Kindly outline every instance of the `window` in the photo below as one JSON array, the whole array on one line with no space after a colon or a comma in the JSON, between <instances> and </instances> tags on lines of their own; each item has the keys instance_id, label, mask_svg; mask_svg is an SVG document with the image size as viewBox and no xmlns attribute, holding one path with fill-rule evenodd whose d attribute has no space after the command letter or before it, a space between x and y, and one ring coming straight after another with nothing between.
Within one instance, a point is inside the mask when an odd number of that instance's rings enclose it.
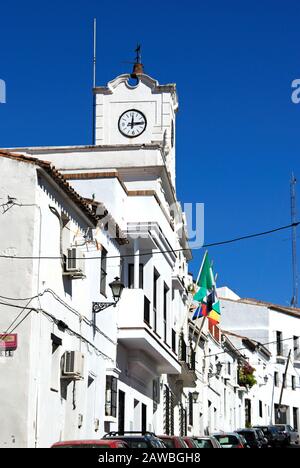
<instances>
[{"instance_id":1,"label":"window","mask_svg":"<svg viewBox=\"0 0 300 468\"><path fill-rule=\"evenodd\" d=\"M283 381L283 387L286 388L287 388L287 381L286 376L287 375L283 374L283 378L282 383Z\"/></svg>"},{"instance_id":2,"label":"window","mask_svg":"<svg viewBox=\"0 0 300 468\"><path fill-rule=\"evenodd\" d=\"M297 359L297 358L300 359L299 352L299 337L297 336L293 336L293 344L294 354L294 358Z\"/></svg>"},{"instance_id":3,"label":"window","mask_svg":"<svg viewBox=\"0 0 300 468\"><path fill-rule=\"evenodd\" d=\"M179 408L179 420L180 432L180 436L184 437L187 433L187 412L183 405L181 404Z\"/></svg>"},{"instance_id":4,"label":"window","mask_svg":"<svg viewBox=\"0 0 300 468\"><path fill-rule=\"evenodd\" d=\"M108 416L116 417L117 403L117 378L113 376L106 376L106 389L105 410L105 415Z\"/></svg>"},{"instance_id":5,"label":"window","mask_svg":"<svg viewBox=\"0 0 300 468\"><path fill-rule=\"evenodd\" d=\"M174 433L174 405L175 407L174 400L174 396L173 394L167 385L165 385L164 390L164 433L167 435L173 435Z\"/></svg>"},{"instance_id":6,"label":"window","mask_svg":"<svg viewBox=\"0 0 300 468\"><path fill-rule=\"evenodd\" d=\"M133 289L134 287L134 264L128 264L128 288ZM143 264L139 264L139 288L142 289L143 289L143 270L144 266Z\"/></svg>"},{"instance_id":7,"label":"window","mask_svg":"<svg viewBox=\"0 0 300 468\"><path fill-rule=\"evenodd\" d=\"M228 375L231 375L231 364L229 361L227 364L227 371Z\"/></svg>"},{"instance_id":8,"label":"window","mask_svg":"<svg viewBox=\"0 0 300 468\"><path fill-rule=\"evenodd\" d=\"M157 330L157 302L158 288L158 284L159 276L158 272L154 269L154 273L153 282L154 282L153 287L153 328L156 333Z\"/></svg>"},{"instance_id":9,"label":"window","mask_svg":"<svg viewBox=\"0 0 300 468\"><path fill-rule=\"evenodd\" d=\"M282 339L282 332L280 331L276 331L276 344L277 354L278 356L282 356L283 352Z\"/></svg>"},{"instance_id":10,"label":"window","mask_svg":"<svg viewBox=\"0 0 300 468\"><path fill-rule=\"evenodd\" d=\"M103 247L102 246L101 258L101 262L100 281L100 293L105 296L106 296L106 289L107 269L107 252L105 248Z\"/></svg>"},{"instance_id":11,"label":"window","mask_svg":"<svg viewBox=\"0 0 300 468\"><path fill-rule=\"evenodd\" d=\"M168 309L168 292L169 290L166 284L164 282L164 293L163 312L163 318L164 338L164 342L167 343L167 327Z\"/></svg>"},{"instance_id":12,"label":"window","mask_svg":"<svg viewBox=\"0 0 300 468\"><path fill-rule=\"evenodd\" d=\"M60 346L62 345L62 341L60 338L53 334L51 334L52 346L52 350L51 371L51 384L50 389L55 392L59 392L60 382L60 368L61 370L60 363L61 359Z\"/></svg>"},{"instance_id":13,"label":"window","mask_svg":"<svg viewBox=\"0 0 300 468\"><path fill-rule=\"evenodd\" d=\"M274 372L274 385L277 387L279 387L279 377L278 372Z\"/></svg>"},{"instance_id":14,"label":"window","mask_svg":"<svg viewBox=\"0 0 300 468\"><path fill-rule=\"evenodd\" d=\"M263 405L261 400L259 400L259 417L262 418L263 416Z\"/></svg>"},{"instance_id":15,"label":"window","mask_svg":"<svg viewBox=\"0 0 300 468\"><path fill-rule=\"evenodd\" d=\"M188 404L189 412L188 417L189 425L192 426L193 426L193 395L190 391L189 393L188 398Z\"/></svg>"},{"instance_id":16,"label":"window","mask_svg":"<svg viewBox=\"0 0 300 468\"><path fill-rule=\"evenodd\" d=\"M172 350L175 354L176 352L176 332L173 328L172 330Z\"/></svg>"},{"instance_id":17,"label":"window","mask_svg":"<svg viewBox=\"0 0 300 468\"><path fill-rule=\"evenodd\" d=\"M293 376L291 377L292 381L292 390L296 390L296 380L295 376Z\"/></svg>"},{"instance_id":18,"label":"window","mask_svg":"<svg viewBox=\"0 0 300 468\"><path fill-rule=\"evenodd\" d=\"M149 299L145 296L144 297L144 320L147 325L150 325L150 303Z\"/></svg>"}]
</instances>

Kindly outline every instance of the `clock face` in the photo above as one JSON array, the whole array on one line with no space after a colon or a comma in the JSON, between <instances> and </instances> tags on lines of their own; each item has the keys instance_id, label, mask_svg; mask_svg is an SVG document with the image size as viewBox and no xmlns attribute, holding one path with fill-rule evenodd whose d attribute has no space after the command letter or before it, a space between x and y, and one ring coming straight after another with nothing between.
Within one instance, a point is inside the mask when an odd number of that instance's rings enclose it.
<instances>
[{"instance_id":1,"label":"clock face","mask_svg":"<svg viewBox=\"0 0 300 468\"><path fill-rule=\"evenodd\" d=\"M147 124L146 118L143 113L135 109L131 109L126 111L120 116L118 124L119 131L125 136L130 138L134 138L139 136L145 131Z\"/></svg>"}]
</instances>

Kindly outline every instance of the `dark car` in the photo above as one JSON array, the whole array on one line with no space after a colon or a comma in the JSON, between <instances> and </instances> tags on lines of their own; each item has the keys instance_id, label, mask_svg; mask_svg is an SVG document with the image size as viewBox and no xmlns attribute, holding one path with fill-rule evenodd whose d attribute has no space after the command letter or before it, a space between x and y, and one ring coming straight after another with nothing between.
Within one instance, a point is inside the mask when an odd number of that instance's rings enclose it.
<instances>
[{"instance_id":1,"label":"dark car","mask_svg":"<svg viewBox=\"0 0 300 468\"><path fill-rule=\"evenodd\" d=\"M106 441L110 439L119 440L126 442L130 449L140 448L150 449L153 448L166 448L165 444L155 434L151 432L141 432L131 431L117 432L113 431L105 434L102 440Z\"/></svg>"},{"instance_id":2,"label":"dark car","mask_svg":"<svg viewBox=\"0 0 300 468\"><path fill-rule=\"evenodd\" d=\"M263 432L260 428L254 427L253 426L253 430L255 430L260 441L262 446L262 448L268 448L268 441Z\"/></svg>"},{"instance_id":3,"label":"dark car","mask_svg":"<svg viewBox=\"0 0 300 468\"><path fill-rule=\"evenodd\" d=\"M217 433L212 435L217 439L220 444L222 448L246 448L245 442L243 438L238 433L234 432L235 433Z\"/></svg>"},{"instance_id":4,"label":"dark car","mask_svg":"<svg viewBox=\"0 0 300 468\"><path fill-rule=\"evenodd\" d=\"M183 437L166 435L159 435L158 438L163 441L163 442L167 448L188 448L188 444L185 442Z\"/></svg>"},{"instance_id":5,"label":"dark car","mask_svg":"<svg viewBox=\"0 0 300 468\"><path fill-rule=\"evenodd\" d=\"M248 446L251 448L262 448L262 444L260 440L258 435L254 429L250 429L246 428L244 429L240 429L236 431L236 432L244 437L246 441Z\"/></svg>"},{"instance_id":6,"label":"dark car","mask_svg":"<svg viewBox=\"0 0 300 468\"><path fill-rule=\"evenodd\" d=\"M255 426L254 429L259 429L263 432L264 436L267 440L268 446L272 448L280 446L283 444L284 438L283 434L275 427L271 425L267 425L265 426Z\"/></svg>"},{"instance_id":7,"label":"dark car","mask_svg":"<svg viewBox=\"0 0 300 468\"><path fill-rule=\"evenodd\" d=\"M125 441L119 440L72 440L68 441L58 442L53 444L51 448L81 448L114 449L129 448Z\"/></svg>"},{"instance_id":8,"label":"dark car","mask_svg":"<svg viewBox=\"0 0 300 468\"><path fill-rule=\"evenodd\" d=\"M196 443L197 448L222 448L222 447L218 440L213 436L200 436L198 437L194 437L194 439Z\"/></svg>"},{"instance_id":9,"label":"dark car","mask_svg":"<svg viewBox=\"0 0 300 468\"><path fill-rule=\"evenodd\" d=\"M266 426L256 426L264 432L264 434L268 441L268 445L273 448L278 447L282 447L286 443L286 439L284 434L278 427L278 426L273 425L270 425Z\"/></svg>"}]
</instances>

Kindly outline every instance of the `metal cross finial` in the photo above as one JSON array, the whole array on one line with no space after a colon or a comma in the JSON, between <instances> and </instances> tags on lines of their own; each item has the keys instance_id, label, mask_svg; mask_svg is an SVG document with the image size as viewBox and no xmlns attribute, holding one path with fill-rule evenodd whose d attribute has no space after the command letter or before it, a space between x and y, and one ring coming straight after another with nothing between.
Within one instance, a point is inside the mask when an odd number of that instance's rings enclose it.
<instances>
[{"instance_id":1,"label":"metal cross finial","mask_svg":"<svg viewBox=\"0 0 300 468\"><path fill-rule=\"evenodd\" d=\"M142 63L141 60L141 45L139 44L137 44L137 48L135 49L136 55L136 63L142 64L140 63Z\"/></svg>"}]
</instances>

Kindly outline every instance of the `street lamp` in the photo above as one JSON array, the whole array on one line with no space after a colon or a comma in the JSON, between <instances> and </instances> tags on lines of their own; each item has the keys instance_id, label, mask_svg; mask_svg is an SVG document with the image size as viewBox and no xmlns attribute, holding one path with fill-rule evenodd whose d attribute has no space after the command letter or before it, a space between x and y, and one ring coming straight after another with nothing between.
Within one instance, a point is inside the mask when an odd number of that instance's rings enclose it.
<instances>
[{"instance_id":1,"label":"street lamp","mask_svg":"<svg viewBox=\"0 0 300 468\"><path fill-rule=\"evenodd\" d=\"M193 401L195 403L197 403L199 395L199 392L195 391L192 393Z\"/></svg>"},{"instance_id":2,"label":"street lamp","mask_svg":"<svg viewBox=\"0 0 300 468\"><path fill-rule=\"evenodd\" d=\"M219 377L222 369L222 365L223 366L221 362L218 362L216 365L216 372L214 373L209 372L208 374L208 378L210 378L214 376Z\"/></svg>"},{"instance_id":3,"label":"street lamp","mask_svg":"<svg viewBox=\"0 0 300 468\"><path fill-rule=\"evenodd\" d=\"M109 285L112 291L114 302L93 302L93 313L98 313L107 308L111 306L115 307L118 302L120 299L124 288L124 284L121 282L119 277L115 277L114 281L112 281Z\"/></svg>"},{"instance_id":4,"label":"street lamp","mask_svg":"<svg viewBox=\"0 0 300 468\"><path fill-rule=\"evenodd\" d=\"M220 362L219 361L216 365L216 376L219 376L221 372L222 368L222 363Z\"/></svg>"}]
</instances>

